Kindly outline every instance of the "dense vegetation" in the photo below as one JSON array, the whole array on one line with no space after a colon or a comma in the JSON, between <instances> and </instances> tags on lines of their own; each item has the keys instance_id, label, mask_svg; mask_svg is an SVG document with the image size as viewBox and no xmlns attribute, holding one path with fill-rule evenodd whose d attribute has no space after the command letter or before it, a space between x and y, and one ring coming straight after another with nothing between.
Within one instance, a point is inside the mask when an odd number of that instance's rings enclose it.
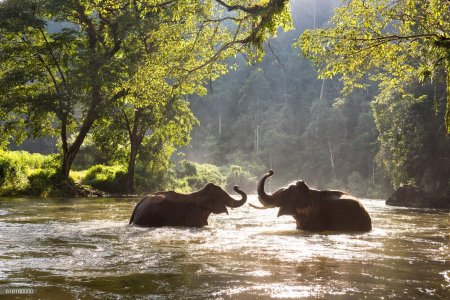
<instances>
[{"instance_id":1,"label":"dense vegetation","mask_svg":"<svg viewBox=\"0 0 450 300\"><path fill-rule=\"evenodd\" d=\"M54 0L8 0L0 3L0 85L1 146L6 147L13 138L18 144L28 137L57 136L59 140L60 164L58 172L61 182L71 185L69 175L75 160L86 139L91 135L102 151L115 150L108 154L120 163L127 162L125 192L133 192L137 155L148 156L148 165L160 161L155 171L167 171L169 160L176 146L188 144L190 131L196 121L182 97L186 94L203 94L205 82L216 78L228 70L223 60L238 53L246 53L253 57L260 57L262 53L261 45L279 26L290 27L288 0L270 0L259 4L252 1L242 1L237 5L230 5L222 1L125 1L121 0L101 1L79 0L70 1ZM147 166L149 174L154 170Z\"/></svg>"},{"instance_id":2,"label":"dense vegetation","mask_svg":"<svg viewBox=\"0 0 450 300\"><path fill-rule=\"evenodd\" d=\"M320 29L306 30L297 43L303 53L319 67L319 73L322 78L340 75L345 83L344 92L349 92L357 88L366 87L375 83L379 88L373 103L375 122L380 133L379 142L381 147L378 156L380 164L386 172L393 186L408 182L428 192L435 193L438 197L444 195L450 196L450 2L445 0L418 1L410 0L387 0L375 1L353 0L337 9L328 26Z\"/></svg>"},{"instance_id":3,"label":"dense vegetation","mask_svg":"<svg viewBox=\"0 0 450 300\"><path fill-rule=\"evenodd\" d=\"M101 77L93 79L89 66L89 28L79 11L56 0L46 1L65 8L57 23L42 25L43 19L26 19L29 9L18 15L8 14L9 21L1 23L3 63L0 102L2 144L5 149L27 149L47 153L60 153L49 157L2 152L0 174L6 174L0 184L1 194L31 194L56 195L65 190L58 184L62 172L71 183L95 188L111 193L147 192L161 189L194 190L211 181L229 189L236 184L248 191L254 191L258 177L270 168L276 170L272 186L284 185L292 180L301 179L318 188L345 189L359 196L384 197L401 184L408 183L439 194L450 193L450 142L448 134L448 64L449 16L448 1L434 0L422 5L420 1L350 1L346 6L336 10L340 1L306 0L291 3L295 30L285 32L281 30L261 49L262 41L276 32L276 25L290 25L284 1L266 1L267 5L252 9L219 1L206 2L205 7L195 1L143 1L142 5L156 5L149 13L138 19L126 14L128 7L94 5L89 1L73 2L104 14L110 24L89 16L100 37L94 50L106 54L119 42L117 52L98 70ZM13 39L16 32L24 32L23 21L32 23L26 32L40 42L31 47ZM230 39L230 34L237 29L226 22L229 11L243 18L238 41ZM101 99L91 119L90 114L95 80L99 80ZM221 8L216 33L209 28L212 6ZM5 1L2 12L21 5L26 7L27 1ZM67 25L71 13L78 17L80 32ZM52 50L61 50L61 67L53 61ZM71 147L75 147L69 168L65 168ZM32 67L43 54L43 69ZM182 17L178 13L192 7L192 13ZM263 51L267 55L259 62L255 61ZM87 117L90 121L87 132L83 129ZM62 73L73 76L64 83ZM212 47L209 40L213 35L216 42ZM405 20L399 18L399 11L404 12ZM16 64L16 60L26 61L26 65ZM151 34L142 40L143 31ZM390 10L379 10L389 4ZM217 49L217 43L228 47ZM199 32L195 24L203 24ZM12 184L16 175L21 179ZM159 15L161 23L154 20ZM33 145L32 138L39 138Z\"/></svg>"},{"instance_id":4,"label":"dense vegetation","mask_svg":"<svg viewBox=\"0 0 450 300\"><path fill-rule=\"evenodd\" d=\"M306 28L313 26L313 22L325 24L331 13L333 3L322 2L320 12L302 10L301 3L295 6L293 10L302 13L294 15L296 30L286 33L280 33L276 39L272 39L266 56L261 63L248 66L245 61L241 61L236 71L225 76L210 85L208 95L204 97L197 97L190 100L195 115L199 116L201 126L194 129L192 143L186 151L188 159L211 162L218 165L237 164L259 177L271 167L276 171L273 186L279 186L300 178L313 186L323 188L342 188L362 196L380 197L390 190L384 171L376 164L375 157L378 151L377 133L370 104L374 96L375 88L356 91L344 99L340 92L341 84L340 80L317 80L317 73L311 63L298 55L298 51L290 42Z\"/></svg>"}]
</instances>

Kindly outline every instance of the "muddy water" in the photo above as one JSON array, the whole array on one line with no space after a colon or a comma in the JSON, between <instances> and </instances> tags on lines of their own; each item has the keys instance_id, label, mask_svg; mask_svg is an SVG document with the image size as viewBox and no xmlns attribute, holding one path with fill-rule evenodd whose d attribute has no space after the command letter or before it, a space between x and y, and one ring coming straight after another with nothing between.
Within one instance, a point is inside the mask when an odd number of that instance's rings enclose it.
<instances>
[{"instance_id":1,"label":"muddy water","mask_svg":"<svg viewBox=\"0 0 450 300\"><path fill-rule=\"evenodd\" d=\"M135 203L140 199L0 199L0 288L32 287L34 295L22 296L0 295L1 299L141 299L292 299L305 298L350 299L450 299L449 214L444 211L387 207L381 200L362 200L372 218L374 231L364 234L313 234L296 230L294 220L286 216L276 218L276 209L256 210L246 206L231 210L229 215L210 215L209 226L200 229L178 228L141 228L128 225L128 220ZM257 202L253 195L249 202Z\"/></svg>"}]
</instances>

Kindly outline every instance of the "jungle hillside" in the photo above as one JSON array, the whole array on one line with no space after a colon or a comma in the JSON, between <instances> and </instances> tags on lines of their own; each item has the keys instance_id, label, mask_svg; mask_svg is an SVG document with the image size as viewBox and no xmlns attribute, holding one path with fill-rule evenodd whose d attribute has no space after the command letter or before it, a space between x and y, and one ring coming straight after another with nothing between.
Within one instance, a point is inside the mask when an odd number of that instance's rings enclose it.
<instances>
[{"instance_id":1,"label":"jungle hillside","mask_svg":"<svg viewBox=\"0 0 450 300\"><path fill-rule=\"evenodd\" d=\"M274 188L299 179L316 188L341 189L360 197L387 198L398 186L411 185L430 193L450 196L450 107L449 103L450 29L450 10L448 1L346 1L308 0L286 1L114 1L9 0L0 2L0 196L76 196L118 194L143 194L159 190L195 191L211 181L229 190L236 184L248 192L254 192L258 178L270 168L278 175L269 185Z\"/></svg>"}]
</instances>

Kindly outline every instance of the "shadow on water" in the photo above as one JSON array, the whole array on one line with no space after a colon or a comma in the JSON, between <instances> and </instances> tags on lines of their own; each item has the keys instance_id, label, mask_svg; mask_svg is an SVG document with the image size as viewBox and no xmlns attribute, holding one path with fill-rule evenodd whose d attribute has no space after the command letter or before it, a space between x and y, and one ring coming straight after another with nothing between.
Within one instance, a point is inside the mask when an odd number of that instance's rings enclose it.
<instances>
[{"instance_id":1,"label":"shadow on water","mask_svg":"<svg viewBox=\"0 0 450 300\"><path fill-rule=\"evenodd\" d=\"M329 233L317 234L296 230L294 219L285 216L277 218L275 209L256 210L247 206L231 210L229 215L211 215L208 226L201 228L142 228L128 225L128 219L138 199L0 199L0 288L17 287L33 287L36 294L27 296L0 295L1 299L97 299L184 299L237 298L241 299L268 298L284 299L310 298L357 299L363 298L428 299L448 299L450 282L448 213L434 210L407 209L387 207L382 200L362 200L373 220L373 230L369 233Z\"/></svg>"}]
</instances>

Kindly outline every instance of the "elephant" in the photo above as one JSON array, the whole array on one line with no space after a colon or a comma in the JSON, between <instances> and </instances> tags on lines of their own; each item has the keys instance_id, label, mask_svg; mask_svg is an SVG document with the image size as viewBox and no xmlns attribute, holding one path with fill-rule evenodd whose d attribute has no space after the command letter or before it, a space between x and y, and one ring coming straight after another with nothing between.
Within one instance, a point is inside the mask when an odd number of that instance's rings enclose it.
<instances>
[{"instance_id":1,"label":"elephant","mask_svg":"<svg viewBox=\"0 0 450 300\"><path fill-rule=\"evenodd\" d=\"M224 213L228 213L227 207L234 208L240 207L246 203L247 197L246 193L240 190L237 185L233 189L243 197L239 200L235 200L220 187L212 183L208 183L204 188L196 192L189 194L183 194L172 191L155 192L146 196L137 203L131 216L129 223L144 227L182 226L187 227L200 227L208 225L207 219L211 213L217 214Z\"/></svg>"},{"instance_id":2,"label":"elephant","mask_svg":"<svg viewBox=\"0 0 450 300\"><path fill-rule=\"evenodd\" d=\"M278 190L271 195L266 194L264 190L264 186L266 179L274 174L273 170L269 170L269 172L260 178L257 188L259 202L266 208L280 207L278 217L284 215L292 215L296 221L297 229L313 232L331 231L358 232L367 232L372 230L371 218L368 213L360 202L354 197L344 192L335 190L317 190L309 188L307 184L302 180L298 181L286 188L282 188Z\"/></svg>"}]
</instances>

